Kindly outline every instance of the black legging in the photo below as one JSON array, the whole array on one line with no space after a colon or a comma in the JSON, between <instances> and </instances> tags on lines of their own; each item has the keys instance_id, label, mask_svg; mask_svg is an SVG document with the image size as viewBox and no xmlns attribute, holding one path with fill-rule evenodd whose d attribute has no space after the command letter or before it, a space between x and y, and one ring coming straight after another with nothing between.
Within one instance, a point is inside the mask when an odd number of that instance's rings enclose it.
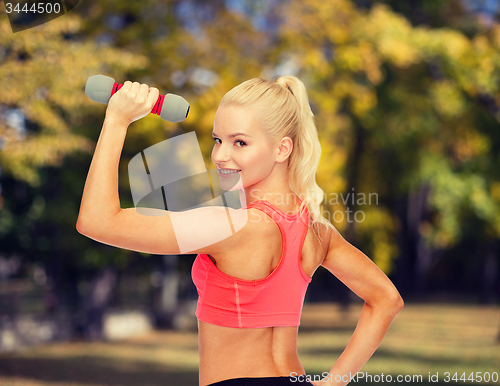
<instances>
[{"instance_id":1,"label":"black legging","mask_svg":"<svg viewBox=\"0 0 500 386\"><path fill-rule=\"evenodd\" d=\"M236 378L225 380L210 384L209 386L284 386L303 385L307 385L311 386L313 384L304 380L300 381L295 377L289 377L284 376L280 377L269 377L247 378Z\"/></svg>"}]
</instances>

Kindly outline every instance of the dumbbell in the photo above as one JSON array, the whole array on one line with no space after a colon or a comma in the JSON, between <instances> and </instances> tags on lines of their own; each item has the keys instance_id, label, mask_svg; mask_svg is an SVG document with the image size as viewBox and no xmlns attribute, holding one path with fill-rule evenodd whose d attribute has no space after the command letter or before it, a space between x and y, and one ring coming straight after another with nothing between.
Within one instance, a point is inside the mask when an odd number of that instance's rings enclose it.
<instances>
[{"instance_id":1,"label":"dumbbell","mask_svg":"<svg viewBox=\"0 0 500 386\"><path fill-rule=\"evenodd\" d=\"M160 95L151 112L152 113L158 115L163 119L172 122L181 122L188 116L190 105L183 97L169 93L165 95ZM104 104L107 104L112 95L118 91L123 85L116 82L113 78L102 75L95 75L88 78L85 89L85 93L92 101Z\"/></svg>"}]
</instances>

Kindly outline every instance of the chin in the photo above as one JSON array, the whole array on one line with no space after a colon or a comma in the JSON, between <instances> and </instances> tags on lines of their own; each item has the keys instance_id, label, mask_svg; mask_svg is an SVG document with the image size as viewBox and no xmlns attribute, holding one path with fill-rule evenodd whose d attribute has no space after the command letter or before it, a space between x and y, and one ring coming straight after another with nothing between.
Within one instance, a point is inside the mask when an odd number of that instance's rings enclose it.
<instances>
[{"instance_id":1,"label":"chin","mask_svg":"<svg viewBox=\"0 0 500 386\"><path fill-rule=\"evenodd\" d=\"M236 191L242 189L244 189L243 185L240 180L239 182L235 184L231 184L223 182L220 182L220 186L223 190L230 191Z\"/></svg>"},{"instance_id":2,"label":"chin","mask_svg":"<svg viewBox=\"0 0 500 386\"><path fill-rule=\"evenodd\" d=\"M236 191L244 188L243 183L240 176L239 178L235 179L230 179L220 178L219 176L219 185L223 190L230 191Z\"/></svg>"}]
</instances>

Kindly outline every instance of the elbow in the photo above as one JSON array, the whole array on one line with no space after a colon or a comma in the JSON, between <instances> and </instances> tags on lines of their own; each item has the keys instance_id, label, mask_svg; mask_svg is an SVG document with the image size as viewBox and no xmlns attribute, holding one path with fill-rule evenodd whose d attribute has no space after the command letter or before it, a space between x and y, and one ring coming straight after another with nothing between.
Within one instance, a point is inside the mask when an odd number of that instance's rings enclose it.
<instances>
[{"instance_id":1,"label":"elbow","mask_svg":"<svg viewBox=\"0 0 500 386\"><path fill-rule=\"evenodd\" d=\"M98 241L102 239L109 230L112 225L112 222L105 220L101 219L97 221L87 218L85 221L82 217L78 217L76 225L76 230L81 234L87 237Z\"/></svg>"},{"instance_id":2,"label":"elbow","mask_svg":"<svg viewBox=\"0 0 500 386\"><path fill-rule=\"evenodd\" d=\"M82 221L81 222L80 216L77 220L76 227L76 229L80 234L85 235L86 231Z\"/></svg>"},{"instance_id":3,"label":"elbow","mask_svg":"<svg viewBox=\"0 0 500 386\"><path fill-rule=\"evenodd\" d=\"M404 302L403 299L397 291L394 291L388 298L386 304L387 309L395 316L401 311L404 306Z\"/></svg>"},{"instance_id":4,"label":"elbow","mask_svg":"<svg viewBox=\"0 0 500 386\"><path fill-rule=\"evenodd\" d=\"M403 309L404 305L404 301L402 297L401 297L399 293L397 295L397 300L396 298L394 306L398 313Z\"/></svg>"},{"instance_id":5,"label":"elbow","mask_svg":"<svg viewBox=\"0 0 500 386\"><path fill-rule=\"evenodd\" d=\"M394 317L399 313L404 306L404 302L398 291L395 289L392 290L379 295L376 301L367 302L369 305Z\"/></svg>"},{"instance_id":6,"label":"elbow","mask_svg":"<svg viewBox=\"0 0 500 386\"><path fill-rule=\"evenodd\" d=\"M95 229L95 226L91 224L87 221L83 221L82 218L78 217L76 225L76 230L81 234L85 236L89 237L89 234L90 230Z\"/></svg>"}]
</instances>

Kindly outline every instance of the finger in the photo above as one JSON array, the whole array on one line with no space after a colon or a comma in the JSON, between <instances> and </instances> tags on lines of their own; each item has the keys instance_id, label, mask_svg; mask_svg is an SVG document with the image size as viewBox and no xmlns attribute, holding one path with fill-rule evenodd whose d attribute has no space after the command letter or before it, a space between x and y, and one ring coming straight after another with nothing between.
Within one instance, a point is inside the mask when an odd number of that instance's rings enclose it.
<instances>
[{"instance_id":1,"label":"finger","mask_svg":"<svg viewBox=\"0 0 500 386\"><path fill-rule=\"evenodd\" d=\"M133 95L137 95L139 93L140 87L140 83L138 82L133 82L131 87L130 90L132 94Z\"/></svg>"},{"instance_id":2,"label":"finger","mask_svg":"<svg viewBox=\"0 0 500 386\"><path fill-rule=\"evenodd\" d=\"M138 94L146 101L147 96L149 91L149 86L146 84L141 84L139 90Z\"/></svg>"},{"instance_id":3,"label":"finger","mask_svg":"<svg viewBox=\"0 0 500 386\"><path fill-rule=\"evenodd\" d=\"M125 81L122 87L121 86L121 90L123 87L125 90L129 90L131 88L132 84L132 82L130 81Z\"/></svg>"},{"instance_id":4,"label":"finger","mask_svg":"<svg viewBox=\"0 0 500 386\"><path fill-rule=\"evenodd\" d=\"M123 85L116 93L125 94L129 92L132 85L132 82L130 81L125 81Z\"/></svg>"},{"instance_id":5,"label":"finger","mask_svg":"<svg viewBox=\"0 0 500 386\"><path fill-rule=\"evenodd\" d=\"M159 91L157 88L153 87L149 88L149 93L147 97L147 102L148 106L151 106L151 110L153 108L157 101L159 97Z\"/></svg>"},{"instance_id":6,"label":"finger","mask_svg":"<svg viewBox=\"0 0 500 386\"><path fill-rule=\"evenodd\" d=\"M134 95L134 101L138 104L144 104L146 101L147 97L147 93L149 88L147 85L143 84L139 84L139 85L135 94ZM135 86L134 84L133 87Z\"/></svg>"}]
</instances>

